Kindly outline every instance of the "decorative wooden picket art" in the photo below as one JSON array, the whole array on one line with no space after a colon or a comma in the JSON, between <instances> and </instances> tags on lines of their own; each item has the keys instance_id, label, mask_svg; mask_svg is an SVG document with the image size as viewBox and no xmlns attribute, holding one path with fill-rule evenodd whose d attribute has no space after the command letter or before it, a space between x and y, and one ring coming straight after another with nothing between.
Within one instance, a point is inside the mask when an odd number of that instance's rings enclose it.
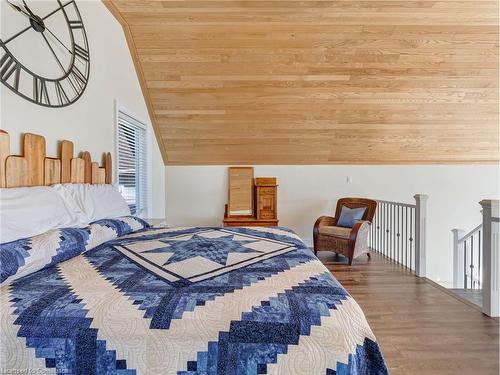
<instances>
[{"instance_id":1,"label":"decorative wooden picket art","mask_svg":"<svg viewBox=\"0 0 500 375\"><path fill-rule=\"evenodd\" d=\"M86 151L81 152L79 157L74 157L74 147L73 142L65 140L60 142L59 158L46 157L46 142L43 136L27 133L23 135L23 145L24 155L10 155L10 138L7 132L0 130L0 187L12 188L16 187L45 186L62 183L112 184L112 164L110 152L103 154L104 165L100 167L98 162L92 162L90 153Z\"/></svg>"}]
</instances>

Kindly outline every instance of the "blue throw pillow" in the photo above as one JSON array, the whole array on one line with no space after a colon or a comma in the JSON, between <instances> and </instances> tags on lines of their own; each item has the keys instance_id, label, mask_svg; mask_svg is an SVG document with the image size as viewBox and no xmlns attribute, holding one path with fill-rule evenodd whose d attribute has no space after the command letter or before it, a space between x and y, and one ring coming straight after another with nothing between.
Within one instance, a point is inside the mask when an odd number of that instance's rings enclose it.
<instances>
[{"instance_id":1,"label":"blue throw pillow","mask_svg":"<svg viewBox=\"0 0 500 375\"><path fill-rule=\"evenodd\" d=\"M340 217L337 222L337 226L351 228L354 226L357 221L361 220L363 216L366 209L367 208L358 208L352 209L348 207L344 206L342 206Z\"/></svg>"}]
</instances>

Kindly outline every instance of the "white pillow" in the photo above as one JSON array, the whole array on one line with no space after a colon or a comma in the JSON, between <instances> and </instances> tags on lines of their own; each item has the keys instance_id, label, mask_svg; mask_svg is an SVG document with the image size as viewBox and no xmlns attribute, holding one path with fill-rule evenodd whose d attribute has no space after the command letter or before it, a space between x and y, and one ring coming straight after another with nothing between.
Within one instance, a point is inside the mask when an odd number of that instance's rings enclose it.
<instances>
[{"instance_id":1,"label":"white pillow","mask_svg":"<svg viewBox=\"0 0 500 375\"><path fill-rule=\"evenodd\" d=\"M102 184L98 185L90 185L90 195L94 204L94 215L91 221L107 218L114 218L131 215L131 212L129 207L119 190L117 186L106 184Z\"/></svg>"},{"instance_id":2,"label":"white pillow","mask_svg":"<svg viewBox=\"0 0 500 375\"><path fill-rule=\"evenodd\" d=\"M56 191L50 187L37 186L39 187L5 188L0 189L0 243L9 242L41 234L55 228L70 227L78 225L78 219L65 204L64 201Z\"/></svg>"},{"instance_id":3,"label":"white pillow","mask_svg":"<svg viewBox=\"0 0 500 375\"><path fill-rule=\"evenodd\" d=\"M81 225L85 225L100 219L109 218L115 218L130 215L130 209L122 196L116 187L108 184L104 185L76 184L60 184L52 186L61 196L66 204L72 211L76 213L78 220Z\"/></svg>"}]
</instances>

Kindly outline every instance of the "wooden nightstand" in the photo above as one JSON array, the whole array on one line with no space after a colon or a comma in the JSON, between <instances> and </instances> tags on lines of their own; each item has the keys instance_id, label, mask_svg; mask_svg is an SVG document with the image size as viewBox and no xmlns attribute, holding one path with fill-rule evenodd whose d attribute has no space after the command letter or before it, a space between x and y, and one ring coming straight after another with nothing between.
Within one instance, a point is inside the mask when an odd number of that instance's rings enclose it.
<instances>
[{"instance_id":1,"label":"wooden nightstand","mask_svg":"<svg viewBox=\"0 0 500 375\"><path fill-rule=\"evenodd\" d=\"M257 177L252 182L252 188L249 195L250 196L253 208L253 215L246 215L238 216L234 215L230 216L228 213L228 204L225 205L225 209L223 223L224 227L253 226L278 226L277 205L277 182L275 177ZM253 192L253 199L251 196ZM234 190L239 191L236 188Z\"/></svg>"},{"instance_id":2,"label":"wooden nightstand","mask_svg":"<svg viewBox=\"0 0 500 375\"><path fill-rule=\"evenodd\" d=\"M225 213L223 221L223 227L240 227L251 226L249 227L256 226L278 226L278 219L258 219L253 216L249 216L227 217L227 203L225 206Z\"/></svg>"},{"instance_id":3,"label":"wooden nightstand","mask_svg":"<svg viewBox=\"0 0 500 375\"><path fill-rule=\"evenodd\" d=\"M230 218L224 218L223 223L224 227L246 227L251 226L249 227L256 226L278 226L278 219L257 219L254 217L240 217L236 218L232 217Z\"/></svg>"},{"instance_id":4,"label":"wooden nightstand","mask_svg":"<svg viewBox=\"0 0 500 375\"><path fill-rule=\"evenodd\" d=\"M277 185L275 177L263 177L259 178L255 178L254 189L255 187L255 200L256 218L259 220L277 220Z\"/></svg>"}]
</instances>

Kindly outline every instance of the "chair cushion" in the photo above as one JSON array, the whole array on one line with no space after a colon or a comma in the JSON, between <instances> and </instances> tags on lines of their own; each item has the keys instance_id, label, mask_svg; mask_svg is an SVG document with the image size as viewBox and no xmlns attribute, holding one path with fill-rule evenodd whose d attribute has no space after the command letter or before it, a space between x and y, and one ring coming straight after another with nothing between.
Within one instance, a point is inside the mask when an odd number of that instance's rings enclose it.
<instances>
[{"instance_id":1,"label":"chair cushion","mask_svg":"<svg viewBox=\"0 0 500 375\"><path fill-rule=\"evenodd\" d=\"M341 227L351 228L355 225L357 221L361 220L364 214L366 207L352 209L346 206L342 206L341 213L337 225Z\"/></svg>"},{"instance_id":2,"label":"chair cushion","mask_svg":"<svg viewBox=\"0 0 500 375\"><path fill-rule=\"evenodd\" d=\"M348 228L336 226L322 226L320 227L319 228L319 233L325 235L337 237L347 239L349 239L351 231L351 228Z\"/></svg>"}]
</instances>

